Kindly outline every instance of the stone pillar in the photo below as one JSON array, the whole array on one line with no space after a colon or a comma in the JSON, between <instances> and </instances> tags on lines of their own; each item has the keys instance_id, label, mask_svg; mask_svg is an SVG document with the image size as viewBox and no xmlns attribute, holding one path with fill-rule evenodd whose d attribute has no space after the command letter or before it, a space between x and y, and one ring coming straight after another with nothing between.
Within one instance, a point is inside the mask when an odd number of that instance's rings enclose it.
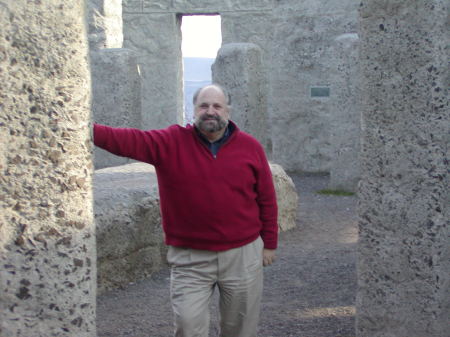
<instances>
[{"instance_id":1,"label":"stone pillar","mask_svg":"<svg viewBox=\"0 0 450 337\"><path fill-rule=\"evenodd\" d=\"M96 337L95 318L96 270L95 233L92 211L90 116L90 85L87 61L87 40L85 26L83 1L50 1L0 0L0 187L0 335L21 337L49 336Z\"/></svg>"},{"instance_id":2,"label":"stone pillar","mask_svg":"<svg viewBox=\"0 0 450 337\"><path fill-rule=\"evenodd\" d=\"M212 74L213 82L224 86L228 91L231 98L231 119L244 131L249 133L259 140L264 146L269 153L270 151L267 145L267 92L265 92L265 80L262 71L263 68L261 50L257 45L249 43L231 43L222 46L218 53L216 60L212 67Z\"/></svg>"},{"instance_id":3,"label":"stone pillar","mask_svg":"<svg viewBox=\"0 0 450 337\"><path fill-rule=\"evenodd\" d=\"M123 17L124 21L124 47L136 51L142 79L142 129L153 129L162 128L172 124L183 124L183 91L181 45L181 37L180 20L175 13L128 13L124 11Z\"/></svg>"},{"instance_id":4,"label":"stone pillar","mask_svg":"<svg viewBox=\"0 0 450 337\"><path fill-rule=\"evenodd\" d=\"M141 128L141 81L137 61L137 57L135 52L124 48L116 49L104 49L97 51L91 53L92 95L92 109L95 122L116 127L128 127ZM101 149L96 147L95 150L95 169L121 165L131 162L127 158L116 156Z\"/></svg>"},{"instance_id":5,"label":"stone pillar","mask_svg":"<svg viewBox=\"0 0 450 337\"><path fill-rule=\"evenodd\" d=\"M335 46L336 37L357 31L358 8L359 2L352 0L308 1L284 0L275 2L274 17L271 23L272 36L270 61L268 65L270 76L270 87L269 104L271 132L273 147L273 160L283 166L286 171L320 172L330 172L334 150L331 140L331 119L338 103L334 83L340 83L334 68L336 63Z\"/></svg>"},{"instance_id":6,"label":"stone pillar","mask_svg":"<svg viewBox=\"0 0 450 337\"><path fill-rule=\"evenodd\" d=\"M450 123L448 101L449 70L448 66L449 24L448 19L449 1L400 1L371 0L362 2L360 11L361 27L361 63L363 75L362 164L362 179L360 189L360 225L357 304L357 337L401 336L416 337L445 337L449 335L450 317L450 247L448 158L449 128Z\"/></svg>"},{"instance_id":7,"label":"stone pillar","mask_svg":"<svg viewBox=\"0 0 450 337\"><path fill-rule=\"evenodd\" d=\"M106 48L121 48L123 44L123 34L122 11L122 0L86 0L87 7L88 36L90 51Z\"/></svg>"},{"instance_id":8,"label":"stone pillar","mask_svg":"<svg viewBox=\"0 0 450 337\"><path fill-rule=\"evenodd\" d=\"M330 141L332 148L329 189L345 190L355 192L357 188L360 177L360 165L359 161L361 109L359 54L359 39L357 33L346 33L338 36L335 40L333 53L336 57L333 61L333 70L332 83L335 99L330 119Z\"/></svg>"}]
</instances>

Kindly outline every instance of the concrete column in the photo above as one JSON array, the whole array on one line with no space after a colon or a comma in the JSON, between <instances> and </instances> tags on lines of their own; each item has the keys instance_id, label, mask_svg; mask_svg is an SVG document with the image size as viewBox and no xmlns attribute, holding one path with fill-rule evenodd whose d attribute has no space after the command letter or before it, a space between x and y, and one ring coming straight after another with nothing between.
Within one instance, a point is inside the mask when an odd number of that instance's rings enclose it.
<instances>
[{"instance_id":1,"label":"concrete column","mask_svg":"<svg viewBox=\"0 0 450 337\"><path fill-rule=\"evenodd\" d=\"M92 84L92 109L95 122L117 127L128 127L141 128L141 80L137 63L137 56L135 52L131 50L123 48L116 49L104 49L90 53L91 62ZM94 151L95 155L95 169L121 165L131 162L127 158L116 156L101 149L96 147Z\"/></svg>"},{"instance_id":2,"label":"concrete column","mask_svg":"<svg viewBox=\"0 0 450 337\"><path fill-rule=\"evenodd\" d=\"M276 2L273 15L272 33L270 62L268 64L270 79L269 109L270 113L271 136L273 145L273 160L283 166L288 171L319 172L330 172L335 149L332 143L331 132L333 131L330 125L339 104L336 85L342 85L341 74L335 71L337 60L335 52L336 38L345 34L356 33L359 2L351 0L310 1L285 0Z\"/></svg>"},{"instance_id":3,"label":"concrete column","mask_svg":"<svg viewBox=\"0 0 450 337\"><path fill-rule=\"evenodd\" d=\"M244 131L248 132L260 141L270 153L267 144L267 93L265 90L265 81L262 70L263 69L261 50L257 45L249 43L230 43L222 46L218 53L216 60L212 67L212 74L213 82L218 83L226 88L230 94L232 107L231 118Z\"/></svg>"},{"instance_id":4,"label":"concrete column","mask_svg":"<svg viewBox=\"0 0 450 337\"><path fill-rule=\"evenodd\" d=\"M86 0L87 7L88 36L90 51L106 48L121 48L123 43L122 3L122 0Z\"/></svg>"},{"instance_id":5,"label":"concrete column","mask_svg":"<svg viewBox=\"0 0 450 337\"><path fill-rule=\"evenodd\" d=\"M450 123L448 101L449 70L448 66L449 24L448 19L449 1L400 1L370 0L362 2L360 11L361 27L361 62L363 75L362 166L362 181L360 189L360 225L357 308L357 336L362 337L424 337L449 337L450 315L450 249L448 157L449 127Z\"/></svg>"},{"instance_id":6,"label":"concrete column","mask_svg":"<svg viewBox=\"0 0 450 337\"><path fill-rule=\"evenodd\" d=\"M359 158L360 142L361 104L360 85L359 51L359 39L357 33L346 33L338 36L334 42L334 52L335 58L333 65L332 87L334 92L335 100L332 110L330 120L330 142L332 146L332 152L330 170L330 177L329 188L356 192L360 178L360 162Z\"/></svg>"},{"instance_id":7,"label":"concrete column","mask_svg":"<svg viewBox=\"0 0 450 337\"><path fill-rule=\"evenodd\" d=\"M175 13L147 13L143 14L129 13L124 13L124 47L136 51L142 79L142 129L153 129L162 128L175 123L183 124L183 94L180 21Z\"/></svg>"},{"instance_id":8,"label":"concrete column","mask_svg":"<svg viewBox=\"0 0 450 337\"><path fill-rule=\"evenodd\" d=\"M50 336L96 337L95 320L96 269L95 235L92 206L91 178L90 101L90 78L87 62L87 41L84 18L84 1L50 1L0 0L0 205L0 335L17 337Z\"/></svg>"}]
</instances>

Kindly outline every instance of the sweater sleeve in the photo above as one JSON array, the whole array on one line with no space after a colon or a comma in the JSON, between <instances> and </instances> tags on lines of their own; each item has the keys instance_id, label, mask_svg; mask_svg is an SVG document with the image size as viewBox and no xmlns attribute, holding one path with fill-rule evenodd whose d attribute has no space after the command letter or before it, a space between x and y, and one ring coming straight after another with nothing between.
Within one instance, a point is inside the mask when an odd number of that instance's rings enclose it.
<instances>
[{"instance_id":1,"label":"sweater sleeve","mask_svg":"<svg viewBox=\"0 0 450 337\"><path fill-rule=\"evenodd\" d=\"M271 249L277 249L278 233L278 209L275 190L270 167L263 149L261 147L259 152L260 168L257 174L257 182L256 187L257 195L257 201L260 211L260 217L262 224L261 236L264 243L264 248Z\"/></svg>"},{"instance_id":2,"label":"sweater sleeve","mask_svg":"<svg viewBox=\"0 0 450 337\"><path fill-rule=\"evenodd\" d=\"M132 128L115 128L98 124L94 124L93 134L94 136L94 144L103 149L116 155L131 158L140 161L155 165L158 163L160 157L160 153L164 151L165 138L168 136L163 130L158 130L144 131Z\"/></svg>"}]
</instances>

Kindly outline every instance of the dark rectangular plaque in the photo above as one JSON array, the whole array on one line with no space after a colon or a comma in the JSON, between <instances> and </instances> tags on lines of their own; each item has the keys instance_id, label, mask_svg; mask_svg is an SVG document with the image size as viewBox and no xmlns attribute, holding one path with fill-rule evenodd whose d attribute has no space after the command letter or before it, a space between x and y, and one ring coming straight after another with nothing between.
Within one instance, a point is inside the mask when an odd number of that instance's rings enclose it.
<instances>
[{"instance_id":1,"label":"dark rectangular plaque","mask_svg":"<svg viewBox=\"0 0 450 337\"><path fill-rule=\"evenodd\" d=\"M328 87L311 87L311 97L329 97L330 95L330 88Z\"/></svg>"}]
</instances>

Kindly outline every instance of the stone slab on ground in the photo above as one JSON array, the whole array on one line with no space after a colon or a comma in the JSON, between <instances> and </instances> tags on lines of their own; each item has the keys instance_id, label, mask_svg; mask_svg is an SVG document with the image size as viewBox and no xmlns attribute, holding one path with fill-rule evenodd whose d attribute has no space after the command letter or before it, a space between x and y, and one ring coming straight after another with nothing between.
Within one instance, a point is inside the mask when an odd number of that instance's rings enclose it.
<instances>
[{"instance_id":1,"label":"stone slab on ground","mask_svg":"<svg viewBox=\"0 0 450 337\"><path fill-rule=\"evenodd\" d=\"M159 208L159 198L157 188L156 176L153 166L141 163L135 163L116 167L102 169L95 171L94 180L94 208L97 230L98 291L102 292L108 289L126 286L128 283L143 279L161 268L165 251Z\"/></svg>"}]
</instances>

